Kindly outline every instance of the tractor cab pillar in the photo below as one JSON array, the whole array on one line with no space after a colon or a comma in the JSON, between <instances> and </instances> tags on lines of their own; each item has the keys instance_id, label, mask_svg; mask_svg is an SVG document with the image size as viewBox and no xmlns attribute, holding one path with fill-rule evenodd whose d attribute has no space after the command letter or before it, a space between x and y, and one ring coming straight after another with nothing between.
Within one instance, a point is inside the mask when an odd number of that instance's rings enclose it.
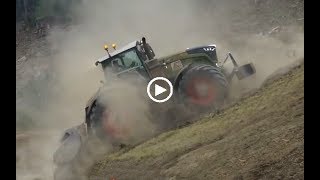
<instances>
[{"instance_id":1,"label":"tractor cab pillar","mask_svg":"<svg viewBox=\"0 0 320 180\"><path fill-rule=\"evenodd\" d=\"M154 52L150 45L146 42L146 38L144 36L142 39L142 43L141 43L143 48L146 55L149 60L153 59L155 56Z\"/></svg>"}]
</instances>

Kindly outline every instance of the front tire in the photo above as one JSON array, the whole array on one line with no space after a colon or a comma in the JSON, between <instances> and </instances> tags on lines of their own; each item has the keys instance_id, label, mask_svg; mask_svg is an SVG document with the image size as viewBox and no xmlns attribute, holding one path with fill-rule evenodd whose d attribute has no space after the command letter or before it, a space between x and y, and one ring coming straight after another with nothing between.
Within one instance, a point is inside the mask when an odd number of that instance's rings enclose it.
<instances>
[{"instance_id":1,"label":"front tire","mask_svg":"<svg viewBox=\"0 0 320 180\"><path fill-rule=\"evenodd\" d=\"M76 157L69 162L68 162L57 164L54 173L54 180L86 180L88 179L87 175L90 168L99 157L109 150L110 146L109 147L101 142L101 141L94 137L90 137L84 142L78 152Z\"/></svg>"},{"instance_id":2,"label":"front tire","mask_svg":"<svg viewBox=\"0 0 320 180\"><path fill-rule=\"evenodd\" d=\"M93 137L97 137L101 142L111 144L116 147L117 146L121 145L122 141L123 140L117 136L122 136L122 129L116 124L115 124L117 116L116 113L106 106L96 102L93 106L91 111L89 115L90 119L90 130Z\"/></svg>"},{"instance_id":3,"label":"front tire","mask_svg":"<svg viewBox=\"0 0 320 180\"><path fill-rule=\"evenodd\" d=\"M96 137L90 136L85 132L87 132L87 128L85 124L81 124L81 125L71 128L65 131L63 136L61 140L61 143L59 147L56 151L53 156L53 160L56 167L54 171L54 180L83 180L87 179L86 174L87 176L87 171L91 166L98 156L99 156L105 152L105 145L99 141Z\"/></svg>"}]
</instances>

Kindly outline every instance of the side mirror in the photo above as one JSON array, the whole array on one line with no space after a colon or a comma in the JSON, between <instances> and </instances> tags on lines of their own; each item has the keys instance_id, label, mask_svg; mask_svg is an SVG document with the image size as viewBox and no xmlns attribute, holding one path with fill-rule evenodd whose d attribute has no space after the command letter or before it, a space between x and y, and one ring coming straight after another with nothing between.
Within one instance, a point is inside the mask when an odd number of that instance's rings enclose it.
<instances>
[{"instance_id":1,"label":"side mirror","mask_svg":"<svg viewBox=\"0 0 320 180\"><path fill-rule=\"evenodd\" d=\"M97 66L101 63L98 61L96 61L95 64Z\"/></svg>"},{"instance_id":2,"label":"side mirror","mask_svg":"<svg viewBox=\"0 0 320 180\"><path fill-rule=\"evenodd\" d=\"M144 37L142 37L142 42L143 44L146 43L146 38Z\"/></svg>"}]
</instances>

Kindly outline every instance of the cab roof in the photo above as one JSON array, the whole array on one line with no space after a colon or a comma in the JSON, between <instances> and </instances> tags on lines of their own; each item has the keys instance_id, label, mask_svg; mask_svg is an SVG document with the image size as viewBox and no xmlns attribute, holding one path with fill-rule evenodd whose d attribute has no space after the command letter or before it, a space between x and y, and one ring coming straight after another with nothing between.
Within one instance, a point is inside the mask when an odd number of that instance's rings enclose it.
<instances>
[{"instance_id":1,"label":"cab roof","mask_svg":"<svg viewBox=\"0 0 320 180\"><path fill-rule=\"evenodd\" d=\"M127 50L137 46L139 43L139 41L134 41L132 42L131 42L121 48L116 50L112 52L109 52L110 56L112 57L121 53ZM109 55L105 55L107 56L104 56L98 59L98 62L102 62L109 59L110 58Z\"/></svg>"}]
</instances>

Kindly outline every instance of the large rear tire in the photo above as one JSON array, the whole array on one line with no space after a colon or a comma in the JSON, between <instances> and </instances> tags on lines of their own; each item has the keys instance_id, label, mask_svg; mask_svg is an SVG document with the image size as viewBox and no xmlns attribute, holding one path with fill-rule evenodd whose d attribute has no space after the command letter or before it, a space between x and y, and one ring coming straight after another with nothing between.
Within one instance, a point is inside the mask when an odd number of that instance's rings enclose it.
<instances>
[{"instance_id":1,"label":"large rear tire","mask_svg":"<svg viewBox=\"0 0 320 180\"><path fill-rule=\"evenodd\" d=\"M178 90L179 95L184 104L190 109L197 112L206 112L216 110L220 108L223 104L228 94L229 87L228 86L228 82L224 74L220 70L219 68L209 65L197 65L188 70L182 77L179 83Z\"/></svg>"}]
</instances>

